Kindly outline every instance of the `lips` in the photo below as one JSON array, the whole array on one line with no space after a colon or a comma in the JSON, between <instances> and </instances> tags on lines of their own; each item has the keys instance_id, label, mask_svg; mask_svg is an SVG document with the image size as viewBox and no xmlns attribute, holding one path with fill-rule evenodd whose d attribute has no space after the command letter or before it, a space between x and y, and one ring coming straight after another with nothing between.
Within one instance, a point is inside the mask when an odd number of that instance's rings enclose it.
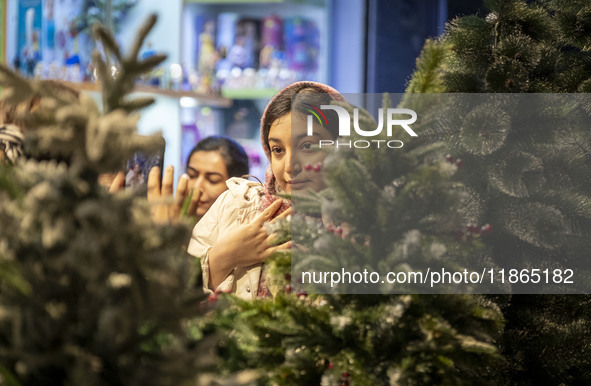
<instances>
[{"instance_id":1,"label":"lips","mask_svg":"<svg viewBox=\"0 0 591 386\"><path fill-rule=\"evenodd\" d=\"M288 182L293 190L298 190L302 189L306 186L309 181L310 180L293 180L290 182Z\"/></svg>"}]
</instances>

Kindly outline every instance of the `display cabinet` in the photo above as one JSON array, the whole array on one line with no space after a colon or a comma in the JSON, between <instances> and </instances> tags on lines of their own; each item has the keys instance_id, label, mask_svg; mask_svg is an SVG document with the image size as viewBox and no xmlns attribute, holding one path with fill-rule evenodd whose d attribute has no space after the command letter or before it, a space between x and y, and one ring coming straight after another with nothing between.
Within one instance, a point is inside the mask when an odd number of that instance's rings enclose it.
<instances>
[{"instance_id":1,"label":"display cabinet","mask_svg":"<svg viewBox=\"0 0 591 386\"><path fill-rule=\"evenodd\" d=\"M218 134L227 135L237 140L246 148L251 160L251 173L262 180L267 163L259 138L260 118L267 102L278 90L298 80L328 81L330 14L331 2L327 0L291 1L240 1L186 0L182 11L181 61L190 88L202 92L214 92L233 100L232 106L218 111L220 121ZM186 107L181 115L184 138L192 138L207 134L207 130L191 123L200 119L199 107ZM189 150L186 145L183 155Z\"/></svg>"}]
</instances>

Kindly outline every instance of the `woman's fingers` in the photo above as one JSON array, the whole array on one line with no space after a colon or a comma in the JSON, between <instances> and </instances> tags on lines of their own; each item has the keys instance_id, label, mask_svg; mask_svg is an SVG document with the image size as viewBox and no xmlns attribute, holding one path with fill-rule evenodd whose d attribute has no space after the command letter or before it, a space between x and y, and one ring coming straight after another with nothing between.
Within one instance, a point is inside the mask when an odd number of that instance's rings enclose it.
<instances>
[{"instance_id":1,"label":"woman's fingers","mask_svg":"<svg viewBox=\"0 0 591 386\"><path fill-rule=\"evenodd\" d=\"M197 210L199 201L202 193L200 189L192 189L191 201L190 201L187 213L190 217L191 216L195 215Z\"/></svg>"},{"instance_id":2,"label":"woman's fingers","mask_svg":"<svg viewBox=\"0 0 591 386\"><path fill-rule=\"evenodd\" d=\"M179 179L177 184L176 199L176 205L179 209L183 206L188 193L188 185L189 179L187 175L188 174L182 174Z\"/></svg>"},{"instance_id":3,"label":"woman's fingers","mask_svg":"<svg viewBox=\"0 0 591 386\"><path fill-rule=\"evenodd\" d=\"M115 177L112 182L109 188L109 193L114 193L119 191L124 188L125 180L125 176L123 172L119 172Z\"/></svg>"},{"instance_id":4,"label":"woman's fingers","mask_svg":"<svg viewBox=\"0 0 591 386\"><path fill-rule=\"evenodd\" d=\"M265 245L272 246L277 238L276 234L273 233L268 235L267 236L265 239Z\"/></svg>"},{"instance_id":5,"label":"woman's fingers","mask_svg":"<svg viewBox=\"0 0 591 386\"><path fill-rule=\"evenodd\" d=\"M282 244L268 248L266 250L264 254L263 255L263 260L266 259L271 256L275 253L281 251L285 251L290 249L292 245L292 241L291 240Z\"/></svg>"},{"instance_id":6,"label":"woman's fingers","mask_svg":"<svg viewBox=\"0 0 591 386\"><path fill-rule=\"evenodd\" d=\"M161 193L161 185L160 174L161 172L159 166L155 166L151 168L148 176L147 189L147 197L148 201L152 201L160 199Z\"/></svg>"},{"instance_id":7,"label":"woman's fingers","mask_svg":"<svg viewBox=\"0 0 591 386\"><path fill-rule=\"evenodd\" d=\"M272 204L259 214L253 219L253 223L258 223L261 227L264 222L269 220L277 210L281 207L282 203L282 199L277 199L277 200L272 203Z\"/></svg>"},{"instance_id":8,"label":"woman's fingers","mask_svg":"<svg viewBox=\"0 0 591 386\"><path fill-rule=\"evenodd\" d=\"M278 215L277 217L270 221L272 223L276 221L276 220L281 218L285 218L291 214L292 208L290 207L285 211Z\"/></svg>"},{"instance_id":9,"label":"woman's fingers","mask_svg":"<svg viewBox=\"0 0 591 386\"><path fill-rule=\"evenodd\" d=\"M167 197L169 197L173 195L174 173L174 167L170 164L165 170L163 175L162 182L162 189L161 187L162 196Z\"/></svg>"}]
</instances>

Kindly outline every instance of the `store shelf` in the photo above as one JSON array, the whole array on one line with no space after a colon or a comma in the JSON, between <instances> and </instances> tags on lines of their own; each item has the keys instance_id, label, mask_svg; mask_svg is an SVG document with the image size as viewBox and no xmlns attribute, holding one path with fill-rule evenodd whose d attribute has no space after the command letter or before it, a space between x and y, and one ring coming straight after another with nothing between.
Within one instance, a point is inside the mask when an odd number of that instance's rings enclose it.
<instances>
[{"instance_id":1,"label":"store shelf","mask_svg":"<svg viewBox=\"0 0 591 386\"><path fill-rule=\"evenodd\" d=\"M323 0L184 0L184 3L189 4L193 3L196 4L235 4L239 5L243 4L264 3L279 3L302 4L313 5L324 6Z\"/></svg>"},{"instance_id":2,"label":"store shelf","mask_svg":"<svg viewBox=\"0 0 591 386\"><path fill-rule=\"evenodd\" d=\"M151 94L165 96L179 99L184 97L188 97L197 100L199 104L214 107L228 108L232 106L232 100L226 97L220 97L196 93L188 91L176 91L141 85L137 85L134 89L134 92ZM71 87L83 91L88 91L101 92L99 84L86 82L81 83L63 82Z\"/></svg>"},{"instance_id":3,"label":"store shelf","mask_svg":"<svg viewBox=\"0 0 591 386\"><path fill-rule=\"evenodd\" d=\"M187 3L191 3L212 4L242 4L247 3L245 4L252 3L281 3L286 1L284 0L186 0L183 2Z\"/></svg>"},{"instance_id":4,"label":"store shelf","mask_svg":"<svg viewBox=\"0 0 591 386\"><path fill-rule=\"evenodd\" d=\"M270 88L260 89L253 88L251 89L222 89L222 96L226 98L235 99L269 99L275 95L279 90Z\"/></svg>"}]
</instances>

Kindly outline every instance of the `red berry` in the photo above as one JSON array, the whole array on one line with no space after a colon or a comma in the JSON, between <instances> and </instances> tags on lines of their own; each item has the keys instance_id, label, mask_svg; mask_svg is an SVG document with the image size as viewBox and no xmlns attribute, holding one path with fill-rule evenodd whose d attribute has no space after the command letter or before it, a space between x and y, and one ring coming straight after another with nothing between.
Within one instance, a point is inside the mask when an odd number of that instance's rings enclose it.
<instances>
[{"instance_id":1,"label":"red berry","mask_svg":"<svg viewBox=\"0 0 591 386\"><path fill-rule=\"evenodd\" d=\"M327 366L329 369L333 368L334 366L334 364L329 362Z\"/></svg>"},{"instance_id":2,"label":"red berry","mask_svg":"<svg viewBox=\"0 0 591 386\"><path fill-rule=\"evenodd\" d=\"M317 164L313 166L313 169L315 172L319 172L321 170L322 166L322 164L321 163L317 163Z\"/></svg>"},{"instance_id":3,"label":"red berry","mask_svg":"<svg viewBox=\"0 0 591 386\"><path fill-rule=\"evenodd\" d=\"M217 301L218 299L218 298L217 294L213 293L214 294L210 294L208 298L208 302L213 303Z\"/></svg>"},{"instance_id":4,"label":"red berry","mask_svg":"<svg viewBox=\"0 0 591 386\"><path fill-rule=\"evenodd\" d=\"M285 292L289 294L290 293L292 292L292 286L290 285L286 285L285 288Z\"/></svg>"},{"instance_id":5,"label":"red berry","mask_svg":"<svg viewBox=\"0 0 591 386\"><path fill-rule=\"evenodd\" d=\"M467 227L468 232L473 233L480 233L481 227L480 227L477 225L473 224L469 224Z\"/></svg>"},{"instance_id":6,"label":"red berry","mask_svg":"<svg viewBox=\"0 0 591 386\"><path fill-rule=\"evenodd\" d=\"M327 228L328 231L332 233L333 231L334 233L334 229L332 225L328 225Z\"/></svg>"},{"instance_id":7,"label":"red berry","mask_svg":"<svg viewBox=\"0 0 591 386\"><path fill-rule=\"evenodd\" d=\"M461 159L457 159L455 163L456 166L458 167L462 167L463 165L463 161Z\"/></svg>"},{"instance_id":8,"label":"red berry","mask_svg":"<svg viewBox=\"0 0 591 386\"><path fill-rule=\"evenodd\" d=\"M492 225L488 224L485 224L481 229L481 234L484 235L490 234L492 231Z\"/></svg>"},{"instance_id":9,"label":"red berry","mask_svg":"<svg viewBox=\"0 0 591 386\"><path fill-rule=\"evenodd\" d=\"M448 154L445 156L445 160L450 163L453 163L454 161L454 157L449 154Z\"/></svg>"},{"instance_id":10,"label":"red berry","mask_svg":"<svg viewBox=\"0 0 591 386\"><path fill-rule=\"evenodd\" d=\"M342 376L344 377L348 377L351 375L349 373L345 371L345 372L342 373Z\"/></svg>"},{"instance_id":11,"label":"red berry","mask_svg":"<svg viewBox=\"0 0 591 386\"><path fill-rule=\"evenodd\" d=\"M339 226L337 226L336 230L335 228L335 233L339 235L339 236L342 235L343 231L341 227Z\"/></svg>"},{"instance_id":12,"label":"red berry","mask_svg":"<svg viewBox=\"0 0 591 386\"><path fill-rule=\"evenodd\" d=\"M312 170L313 166L310 164L306 164L304 167L305 170L308 171Z\"/></svg>"}]
</instances>

